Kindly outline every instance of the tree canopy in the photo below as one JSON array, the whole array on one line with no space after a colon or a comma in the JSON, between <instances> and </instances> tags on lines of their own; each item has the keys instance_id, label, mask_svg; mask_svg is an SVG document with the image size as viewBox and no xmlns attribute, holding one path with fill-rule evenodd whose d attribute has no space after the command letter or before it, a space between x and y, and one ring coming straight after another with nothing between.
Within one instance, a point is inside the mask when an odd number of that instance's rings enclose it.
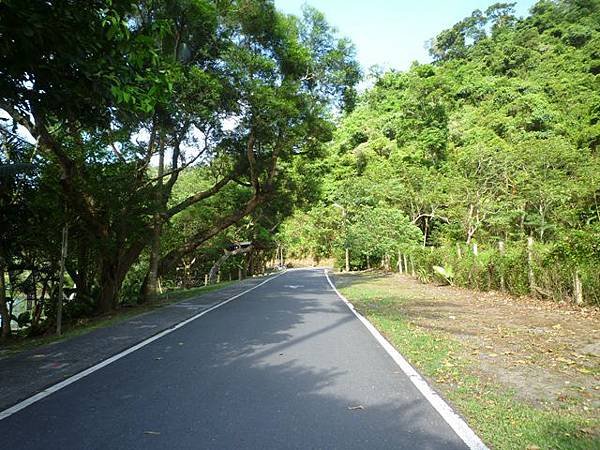
<instances>
[{"instance_id":1,"label":"tree canopy","mask_svg":"<svg viewBox=\"0 0 600 450\"><path fill-rule=\"evenodd\" d=\"M4 112L1 129L3 173L10 182L2 193L4 229L17 233L2 238L1 273L22 271L21 278L42 268L27 255L34 253L49 264L48 277L55 278L60 230L64 224L71 230L67 268L76 290L75 300L99 311L110 311L122 302L121 287L137 273L141 299L155 293L157 276L173 276L181 262L232 226L241 226L250 218L256 233L288 213L304 176L297 168L320 157L322 143L332 138L334 116L353 108L360 73L350 41L339 38L320 12L307 7L302 18L281 14L269 0L239 0L228 2L205 0L157 0L145 1L95 0L82 5L68 0L23 2L7 0L0 4L0 108ZM24 248L25 238L40 227L48 240L34 239ZM25 216L32 225L32 229L8 227ZM17 172L17 164L33 164L35 172ZM33 212L34 203L43 206Z\"/></svg>"}]
</instances>

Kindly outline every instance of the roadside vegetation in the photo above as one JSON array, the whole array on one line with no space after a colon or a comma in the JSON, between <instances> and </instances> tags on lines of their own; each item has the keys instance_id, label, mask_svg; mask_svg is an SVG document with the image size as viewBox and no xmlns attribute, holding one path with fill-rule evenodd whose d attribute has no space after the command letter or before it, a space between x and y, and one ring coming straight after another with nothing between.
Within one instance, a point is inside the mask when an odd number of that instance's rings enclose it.
<instances>
[{"instance_id":1,"label":"roadside vegetation","mask_svg":"<svg viewBox=\"0 0 600 450\"><path fill-rule=\"evenodd\" d=\"M281 14L270 0L90 0L86 2L4 0L0 2L0 310L2 345L23 345L22 339L48 339L111 321L118 310L140 311L180 297L178 291L263 273L290 260L332 261L345 272L376 268L403 276L337 277L350 299L457 407L489 443L498 448L592 448L598 441L598 312L600 296L600 0L539 0L524 19L516 17L512 3L495 3L434 36L429 45L433 63L415 64L406 72L370 70L370 88L359 95L355 88L362 78L353 44L331 27L320 12L306 5L302 18ZM462 315L450 311L454 306L431 297L434 282L442 285Z\"/></svg>"},{"instance_id":2,"label":"roadside vegetation","mask_svg":"<svg viewBox=\"0 0 600 450\"><path fill-rule=\"evenodd\" d=\"M79 1L0 1L0 241L0 314L3 339L8 339L15 327L33 337L61 331L61 324L112 312L128 303L150 301L161 288L188 287L265 272L266 263L278 252L274 232L296 206L310 202L318 171L307 170L322 157L323 143L331 139L336 117L354 108L360 72L351 42L338 36L319 12L306 6L302 18L279 13L270 0L159 0L153 1L91 0L82 8Z\"/></svg>"},{"instance_id":3,"label":"roadside vegetation","mask_svg":"<svg viewBox=\"0 0 600 450\"><path fill-rule=\"evenodd\" d=\"M348 270L383 267L415 274L424 281L436 280L483 290L502 290L516 295L531 294L548 300L600 305L600 31L600 1L563 0L538 2L524 20L515 17L511 4L494 4L484 11L477 11L430 41L433 64L416 64L407 72L372 73L374 85L361 97L355 109L340 122L323 165L328 169L319 201L311 208L299 210L285 222L280 235L290 256L336 257L338 267Z\"/></svg>"},{"instance_id":4,"label":"roadside vegetation","mask_svg":"<svg viewBox=\"0 0 600 450\"><path fill-rule=\"evenodd\" d=\"M384 335L466 419L488 445L500 449L594 449L600 440L600 350L597 339L600 311L592 309L582 312L567 305L548 307L547 303L528 298L515 299L499 294L488 295L468 290L421 283L411 277L375 272L335 275L335 283L361 314L368 318Z\"/></svg>"}]
</instances>

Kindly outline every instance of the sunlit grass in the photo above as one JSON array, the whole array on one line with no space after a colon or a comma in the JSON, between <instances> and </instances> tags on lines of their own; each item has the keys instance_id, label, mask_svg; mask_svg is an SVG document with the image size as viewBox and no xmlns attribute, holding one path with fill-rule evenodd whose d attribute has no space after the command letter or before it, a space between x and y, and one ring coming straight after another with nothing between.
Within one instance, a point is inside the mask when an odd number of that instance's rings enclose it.
<instances>
[{"instance_id":1,"label":"sunlit grass","mask_svg":"<svg viewBox=\"0 0 600 450\"><path fill-rule=\"evenodd\" d=\"M469 424L487 444L496 449L599 449L600 443L591 434L593 428L600 426L599 422L567 409L555 410L537 407L518 399L513 392L495 383L480 379L473 369L472 362L464 358L461 343L447 334L422 329L408 322L402 311L402 305L412 300L406 291L397 292L374 279L365 279L339 289L370 322L420 371L467 420Z\"/></svg>"}]
</instances>

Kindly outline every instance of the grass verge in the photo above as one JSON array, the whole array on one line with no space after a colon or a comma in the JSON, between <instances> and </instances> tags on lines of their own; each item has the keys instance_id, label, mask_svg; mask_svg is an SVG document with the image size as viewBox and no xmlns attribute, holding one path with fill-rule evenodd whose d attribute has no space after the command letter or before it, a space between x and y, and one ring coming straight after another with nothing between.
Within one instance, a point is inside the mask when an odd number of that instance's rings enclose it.
<instances>
[{"instance_id":1,"label":"grass verge","mask_svg":"<svg viewBox=\"0 0 600 450\"><path fill-rule=\"evenodd\" d=\"M600 425L597 420L581 414L566 407L561 409L550 409L537 407L517 398L514 392L498 384L479 378L474 367L475 362L467 357L461 343L450 335L438 331L426 330L408 322L402 310L404 305L413 300L405 293L398 293L386 286L379 285L376 277L354 278L352 282L346 283L343 276L336 276L340 290L369 321L398 349L467 420L469 424L490 447L498 449L599 449L600 444L593 430Z\"/></svg>"}]
</instances>

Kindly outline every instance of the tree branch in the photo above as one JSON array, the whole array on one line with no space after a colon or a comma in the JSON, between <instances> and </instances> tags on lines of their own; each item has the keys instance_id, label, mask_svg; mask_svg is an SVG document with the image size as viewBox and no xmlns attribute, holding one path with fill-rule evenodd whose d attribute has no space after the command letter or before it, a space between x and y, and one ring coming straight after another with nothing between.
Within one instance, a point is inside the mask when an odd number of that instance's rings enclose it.
<instances>
[{"instance_id":1,"label":"tree branch","mask_svg":"<svg viewBox=\"0 0 600 450\"><path fill-rule=\"evenodd\" d=\"M251 182L255 192L259 192L260 187L259 182L258 175L256 171L256 160L254 152L255 136L252 130L248 138L247 151L247 158L249 163L250 175Z\"/></svg>"},{"instance_id":2,"label":"tree branch","mask_svg":"<svg viewBox=\"0 0 600 450\"><path fill-rule=\"evenodd\" d=\"M242 209L222 218L216 224L209 228L198 232L185 244L181 247L173 250L166 254L161 260L159 266L159 274L163 275L173 268L181 258L195 250L202 244L230 226L236 223L241 219L251 213L261 204L266 200L267 195L259 194L255 194L245 205Z\"/></svg>"},{"instance_id":3,"label":"tree branch","mask_svg":"<svg viewBox=\"0 0 600 450\"><path fill-rule=\"evenodd\" d=\"M218 182L209 189L195 194L187 198L178 204L169 209L164 215L165 220L170 218L192 205L216 194L234 178L231 174L225 177Z\"/></svg>"}]
</instances>

